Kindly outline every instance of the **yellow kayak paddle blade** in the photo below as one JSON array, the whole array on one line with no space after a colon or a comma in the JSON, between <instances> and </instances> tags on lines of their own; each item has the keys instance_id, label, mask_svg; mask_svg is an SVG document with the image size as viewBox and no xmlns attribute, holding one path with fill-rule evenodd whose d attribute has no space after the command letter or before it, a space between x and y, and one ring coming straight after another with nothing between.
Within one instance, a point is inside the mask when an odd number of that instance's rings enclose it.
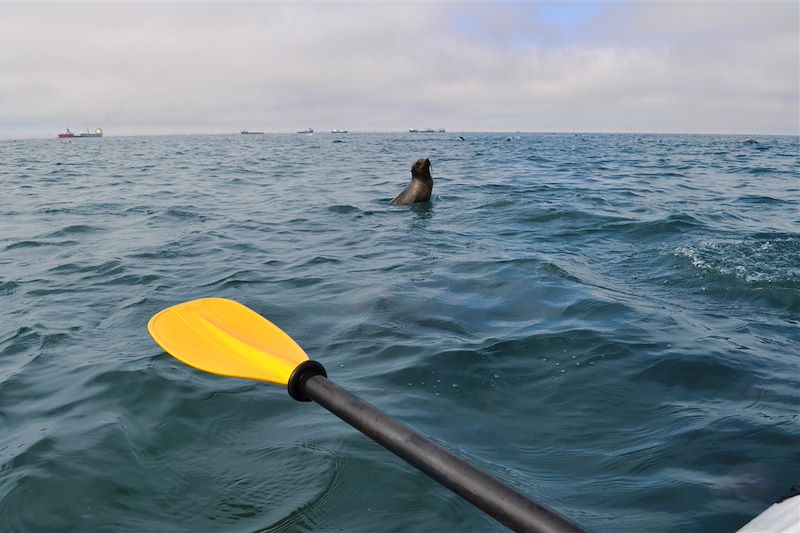
<instances>
[{"instance_id":1,"label":"yellow kayak paddle blade","mask_svg":"<svg viewBox=\"0 0 800 533\"><path fill-rule=\"evenodd\" d=\"M179 304L157 313L148 323L148 330L155 341L168 353L189 366L211 373L226 376L265 381L286 385L292 373L298 365L308 360L308 356L296 342L279 328L265 318L241 304L232 300L220 298L204 298Z\"/></svg>"}]
</instances>

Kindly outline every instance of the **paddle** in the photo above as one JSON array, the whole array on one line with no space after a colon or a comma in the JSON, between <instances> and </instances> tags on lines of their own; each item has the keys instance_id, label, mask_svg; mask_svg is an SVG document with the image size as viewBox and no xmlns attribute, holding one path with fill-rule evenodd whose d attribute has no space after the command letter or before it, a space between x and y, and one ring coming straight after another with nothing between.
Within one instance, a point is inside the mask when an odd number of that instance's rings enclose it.
<instances>
[{"instance_id":1,"label":"paddle","mask_svg":"<svg viewBox=\"0 0 800 533\"><path fill-rule=\"evenodd\" d=\"M216 298L206 298L179 304L157 313L149 322L148 329L155 341L167 352L188 365L207 372L227 376L265 381L286 385L291 396L298 401L314 401L500 522L516 531L557 532L583 531L580 527L548 508L531 500L483 471L473 466L427 438L329 381L325 370L320 363L310 360L300 346L278 327L248 308L232 300Z\"/></svg>"}]
</instances>

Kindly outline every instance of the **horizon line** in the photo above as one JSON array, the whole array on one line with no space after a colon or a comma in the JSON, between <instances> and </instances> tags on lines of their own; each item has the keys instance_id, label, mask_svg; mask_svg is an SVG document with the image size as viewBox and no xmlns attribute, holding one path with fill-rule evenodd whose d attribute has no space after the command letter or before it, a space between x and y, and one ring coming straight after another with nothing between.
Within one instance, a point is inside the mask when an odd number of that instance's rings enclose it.
<instances>
[{"instance_id":1,"label":"horizon line","mask_svg":"<svg viewBox=\"0 0 800 533\"><path fill-rule=\"evenodd\" d=\"M384 134L432 135L465 134L534 135L680 135L717 136L749 136L772 137L800 137L800 133L751 133L695 132L665 131L590 131L568 130L456 130L441 132L411 132L407 130L349 130L345 133L335 133L327 130L315 131L311 135L305 132L253 130L265 135L285 135L296 136L333 135ZM108 135L104 130L103 138L163 137L172 136L216 136L241 135L242 130L236 131L192 133L143 133ZM57 134L45 136L38 134L15 136L8 136L0 134L0 141L29 140L66 140L57 138Z\"/></svg>"}]
</instances>

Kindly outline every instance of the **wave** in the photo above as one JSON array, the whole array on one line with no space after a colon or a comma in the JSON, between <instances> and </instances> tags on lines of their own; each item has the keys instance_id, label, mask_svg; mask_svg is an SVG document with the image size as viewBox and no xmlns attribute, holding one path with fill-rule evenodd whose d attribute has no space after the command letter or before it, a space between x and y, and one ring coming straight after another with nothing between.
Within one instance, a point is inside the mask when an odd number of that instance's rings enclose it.
<instances>
[{"instance_id":1,"label":"wave","mask_svg":"<svg viewBox=\"0 0 800 533\"><path fill-rule=\"evenodd\" d=\"M6 251L10 251L23 248L30 248L42 246L49 244L41 241L33 240L23 240L7 245L5 249Z\"/></svg>"},{"instance_id":2,"label":"wave","mask_svg":"<svg viewBox=\"0 0 800 533\"><path fill-rule=\"evenodd\" d=\"M728 361L717 357L694 355L662 355L648 364L644 365L634 374L632 378L669 387L680 387L688 389L715 392L734 389L748 382L750 370L733 361Z\"/></svg>"},{"instance_id":3,"label":"wave","mask_svg":"<svg viewBox=\"0 0 800 533\"><path fill-rule=\"evenodd\" d=\"M81 235L95 232L103 230L99 227L81 224L76 225L71 225L51 233L46 237L53 238L75 235Z\"/></svg>"},{"instance_id":4,"label":"wave","mask_svg":"<svg viewBox=\"0 0 800 533\"><path fill-rule=\"evenodd\" d=\"M763 195L745 195L739 197L736 201L743 203L762 205L781 204L797 204L797 200L790 200Z\"/></svg>"},{"instance_id":5,"label":"wave","mask_svg":"<svg viewBox=\"0 0 800 533\"><path fill-rule=\"evenodd\" d=\"M0 355L4 357L18 354L29 350L35 346L40 346L43 340L42 326L38 325L34 327L26 326L18 328L14 333L4 339L0 340Z\"/></svg>"},{"instance_id":6,"label":"wave","mask_svg":"<svg viewBox=\"0 0 800 533\"><path fill-rule=\"evenodd\" d=\"M14 293L19 288L20 284L16 282L12 281L6 281L4 282L0 282L0 294L8 296Z\"/></svg>"},{"instance_id":7,"label":"wave","mask_svg":"<svg viewBox=\"0 0 800 533\"><path fill-rule=\"evenodd\" d=\"M155 219L162 219L184 221L190 221L188 220L203 222L208 220L208 215L203 213L200 209L193 206L186 206L184 207L170 207L157 212L150 216Z\"/></svg>"},{"instance_id":8,"label":"wave","mask_svg":"<svg viewBox=\"0 0 800 533\"><path fill-rule=\"evenodd\" d=\"M636 237L647 238L661 237L667 235L679 235L705 228L704 224L696 218L687 214L679 213L655 220L628 222L617 226L618 229Z\"/></svg>"},{"instance_id":9,"label":"wave","mask_svg":"<svg viewBox=\"0 0 800 533\"><path fill-rule=\"evenodd\" d=\"M612 224L621 222L626 219L620 217L605 215L601 215L577 209L535 209L527 212L516 217L517 221L525 223L569 222L586 222L588 226L594 226L597 224Z\"/></svg>"},{"instance_id":10,"label":"wave","mask_svg":"<svg viewBox=\"0 0 800 533\"><path fill-rule=\"evenodd\" d=\"M800 288L800 236L779 234L777 235L756 236L745 239L718 239L706 240L676 248L674 252L675 256L688 259L693 267L706 274L736 279L754 285L766 284L790 288Z\"/></svg>"},{"instance_id":11,"label":"wave","mask_svg":"<svg viewBox=\"0 0 800 533\"><path fill-rule=\"evenodd\" d=\"M356 213L360 213L361 209L351 205L333 205L327 207L327 210L333 213L345 214Z\"/></svg>"}]
</instances>

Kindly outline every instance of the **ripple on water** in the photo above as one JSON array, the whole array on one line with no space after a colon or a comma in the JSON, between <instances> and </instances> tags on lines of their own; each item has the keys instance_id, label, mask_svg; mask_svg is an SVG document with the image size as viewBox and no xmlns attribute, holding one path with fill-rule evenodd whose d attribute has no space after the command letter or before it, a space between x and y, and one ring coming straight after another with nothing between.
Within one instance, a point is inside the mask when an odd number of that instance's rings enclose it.
<instances>
[{"instance_id":1,"label":"ripple on water","mask_svg":"<svg viewBox=\"0 0 800 533\"><path fill-rule=\"evenodd\" d=\"M145 531L162 530L165 524L180 524L188 530L210 530L235 526L254 529L292 517L292 521L305 521L335 486L336 467L330 452L295 446L263 447L259 449L230 443L225 453L228 458L225 468L216 468L207 459L209 440L183 446L178 453L143 443L141 437L152 433L132 424L119 420L102 427L89 430L84 450L67 449L61 440L46 436L16 458L13 465L15 476L4 481L5 494L0 503L0 528L4 531L43 531L76 528L94 530L120 529ZM254 470L246 465L257 461L262 467ZM187 487L191 487L192 498L185 498Z\"/></svg>"}]
</instances>

